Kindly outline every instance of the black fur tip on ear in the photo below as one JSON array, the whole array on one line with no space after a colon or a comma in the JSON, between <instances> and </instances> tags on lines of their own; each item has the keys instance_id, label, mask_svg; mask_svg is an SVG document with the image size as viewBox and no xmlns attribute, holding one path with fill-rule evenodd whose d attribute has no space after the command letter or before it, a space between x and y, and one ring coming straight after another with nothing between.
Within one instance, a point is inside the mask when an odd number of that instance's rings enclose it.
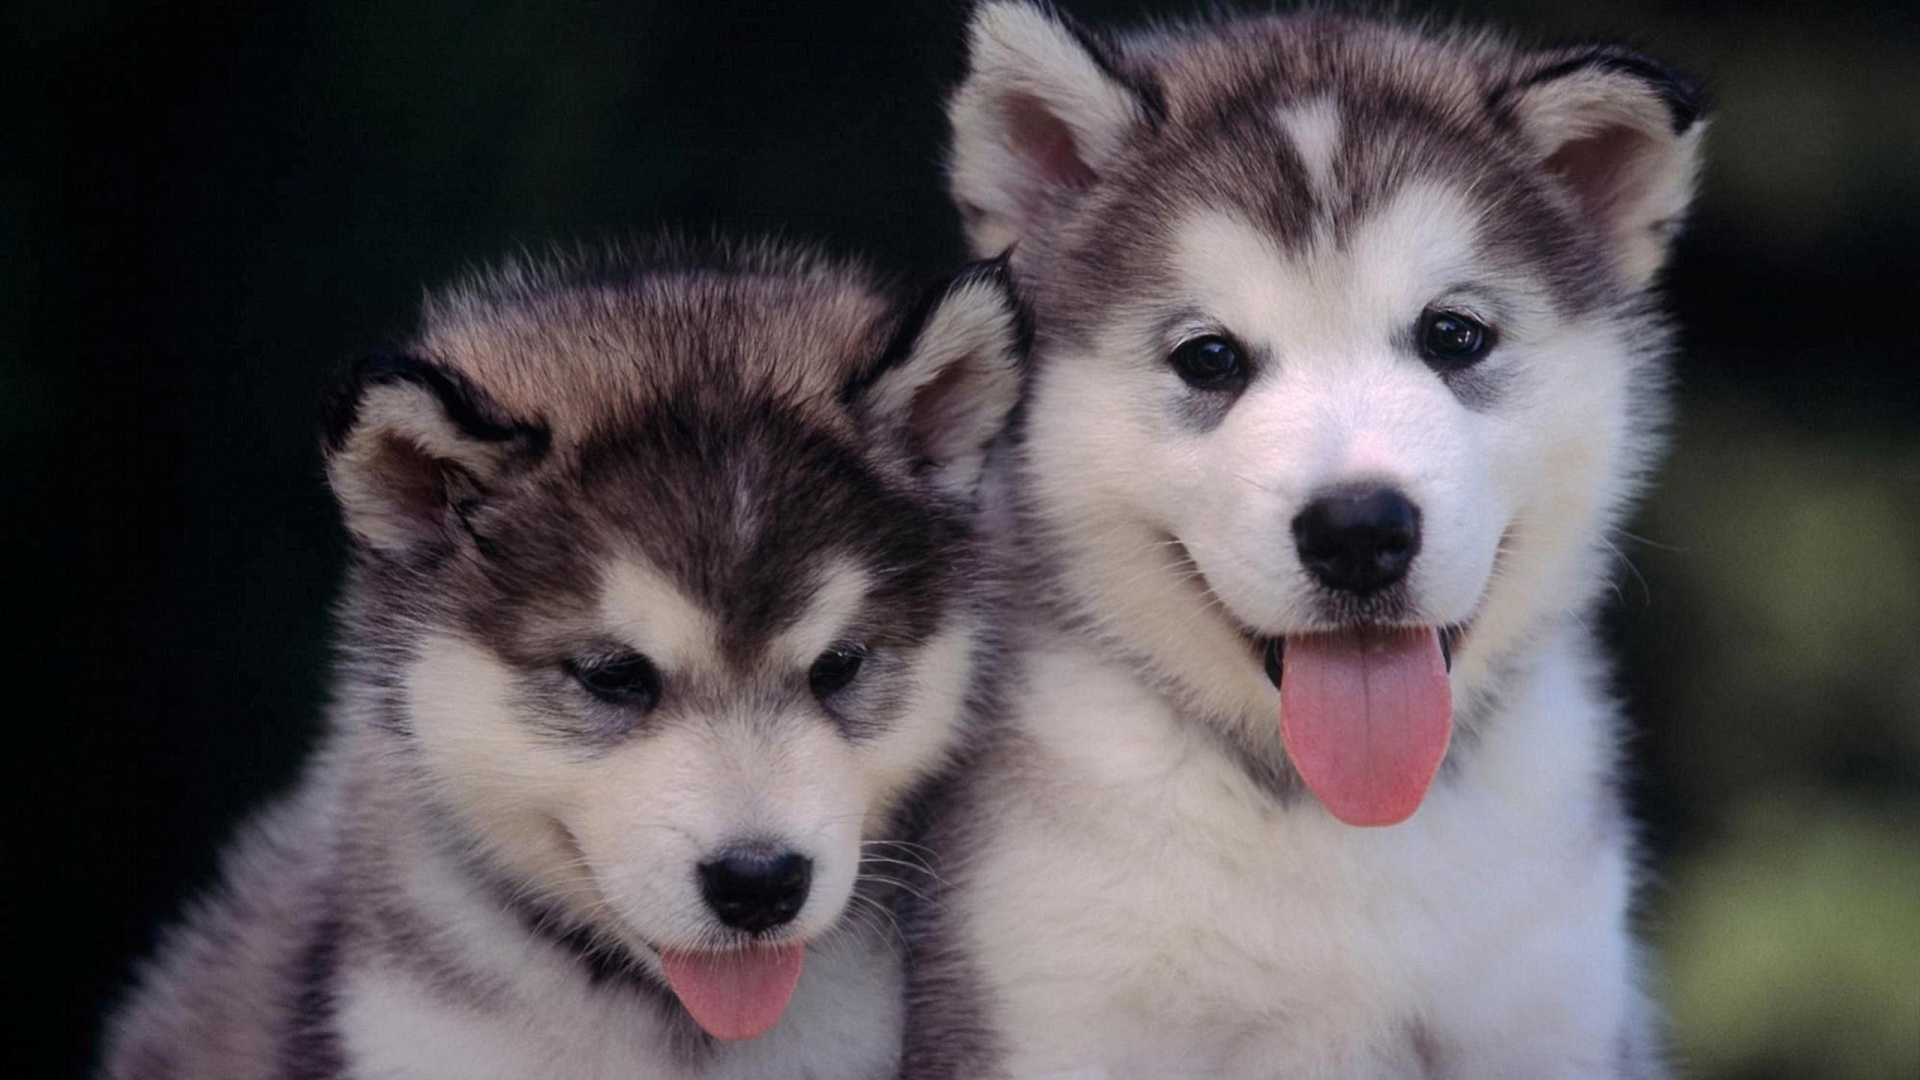
<instances>
[{"instance_id":1,"label":"black fur tip on ear","mask_svg":"<svg viewBox=\"0 0 1920 1080\"><path fill-rule=\"evenodd\" d=\"M1013 282L1010 258L1013 248L1009 247L996 256L968 263L922 291L912 303L875 362L848 379L840 394L841 404L851 406L876 380L905 361L911 354L932 315L955 292L972 284L985 283L1000 291L1007 299L1014 314L1018 357L1023 367L1030 350L1033 333L1033 318Z\"/></svg>"},{"instance_id":2,"label":"black fur tip on ear","mask_svg":"<svg viewBox=\"0 0 1920 1080\"><path fill-rule=\"evenodd\" d=\"M1000 291L1006 299L1015 319L1015 340L1016 358L1023 369L1027 365L1033 345L1035 326L1031 310L1018 286L1018 280L1012 268L1011 259L1016 245L1010 245L997 255L967 264L955 273L942 295L947 295L965 284L976 281L989 283Z\"/></svg>"},{"instance_id":3,"label":"black fur tip on ear","mask_svg":"<svg viewBox=\"0 0 1920 1080\"><path fill-rule=\"evenodd\" d=\"M370 387L410 382L431 392L454 424L468 437L487 442L523 441L528 457L536 458L544 454L551 436L546 426L501 418L483 394L463 375L405 351L382 351L356 359L329 384L321 402L321 432L323 447L330 455L342 449L358 420L361 403Z\"/></svg>"},{"instance_id":4,"label":"black fur tip on ear","mask_svg":"<svg viewBox=\"0 0 1920 1080\"><path fill-rule=\"evenodd\" d=\"M1494 104L1499 105L1509 93L1559 79L1580 71L1598 68L1630 76L1647 85L1659 98L1668 111L1672 131L1677 137L1691 128L1707 110L1709 104L1707 92L1700 80L1678 68L1639 51L1618 45L1606 44L1591 46L1573 56L1533 73L1524 79L1495 93Z\"/></svg>"}]
</instances>

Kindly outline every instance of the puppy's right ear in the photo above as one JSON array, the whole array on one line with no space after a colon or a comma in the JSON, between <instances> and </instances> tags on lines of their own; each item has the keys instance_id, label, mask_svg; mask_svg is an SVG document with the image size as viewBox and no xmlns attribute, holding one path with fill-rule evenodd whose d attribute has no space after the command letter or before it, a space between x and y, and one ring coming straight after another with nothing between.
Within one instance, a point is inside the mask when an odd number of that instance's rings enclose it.
<instances>
[{"instance_id":1,"label":"puppy's right ear","mask_svg":"<svg viewBox=\"0 0 1920 1080\"><path fill-rule=\"evenodd\" d=\"M387 559L408 560L445 554L466 538L485 545L469 524L472 514L510 473L544 455L549 439L546 427L511 419L459 372L408 354L384 354L357 361L331 388L323 405L322 434L328 474L349 531L371 552Z\"/></svg>"},{"instance_id":2,"label":"puppy's right ear","mask_svg":"<svg viewBox=\"0 0 1920 1080\"><path fill-rule=\"evenodd\" d=\"M963 216L970 246L977 257L1004 251L1027 234L1054 203L1090 186L1119 152L1129 131L1159 115L1161 108L1155 88L1124 75L1102 44L1047 5L1025 0L988 0L975 8L968 28L968 75L949 101L951 190Z\"/></svg>"}]
</instances>

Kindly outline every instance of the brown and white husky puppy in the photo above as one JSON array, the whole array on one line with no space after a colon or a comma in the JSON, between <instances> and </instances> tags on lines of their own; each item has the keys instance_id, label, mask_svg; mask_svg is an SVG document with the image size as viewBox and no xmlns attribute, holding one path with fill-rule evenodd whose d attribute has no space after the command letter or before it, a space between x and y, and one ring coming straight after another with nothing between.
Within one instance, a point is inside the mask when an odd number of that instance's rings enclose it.
<instances>
[{"instance_id":1,"label":"brown and white husky puppy","mask_svg":"<svg viewBox=\"0 0 1920 1080\"><path fill-rule=\"evenodd\" d=\"M885 845L957 742L988 625L971 509L984 451L1018 395L1020 320L1000 264L977 264L919 304L903 304L863 272L796 252L692 253L665 249L641 257L509 268L432 297L411 345L354 367L327 405L323 447L355 555L340 612L342 658L329 737L295 796L260 819L228 856L224 884L175 930L110 1028L103 1075L116 1080L311 1078L883 1078L897 1070L902 979L880 881L911 858Z\"/></svg>"},{"instance_id":2,"label":"brown and white husky puppy","mask_svg":"<svg viewBox=\"0 0 1920 1080\"><path fill-rule=\"evenodd\" d=\"M937 827L943 886L916 943L906 1074L920 1078L1627 1078L1662 1072L1627 917L1635 862L1616 772L1621 723L1589 625L1610 570L1609 544L1659 445L1668 339L1651 290L1692 189L1702 128L1697 89L1665 64L1611 45L1529 52L1492 37L1319 12L1232 18L1111 38L1084 31L1039 3L996 0L973 11L968 75L950 102L952 189L977 252L1006 250L1035 316L1033 371L1005 461L1020 574L1008 645L1026 669L1005 717Z\"/></svg>"}]
</instances>

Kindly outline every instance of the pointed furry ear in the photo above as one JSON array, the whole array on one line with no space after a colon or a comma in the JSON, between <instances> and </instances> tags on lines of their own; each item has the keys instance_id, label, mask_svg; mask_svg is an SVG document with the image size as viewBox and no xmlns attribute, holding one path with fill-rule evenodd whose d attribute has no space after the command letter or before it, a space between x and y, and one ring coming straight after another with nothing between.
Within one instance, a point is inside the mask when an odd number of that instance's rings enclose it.
<instances>
[{"instance_id":1,"label":"pointed furry ear","mask_svg":"<svg viewBox=\"0 0 1920 1080\"><path fill-rule=\"evenodd\" d=\"M1029 232L1052 198L1087 187L1099 175L1132 127L1159 114L1159 101L1151 89L1131 82L1117 70L1100 44L1050 7L1025 0L991 0L974 8L968 30L969 72L949 102L951 188L964 218L969 242L976 256L1003 251Z\"/></svg>"},{"instance_id":2,"label":"pointed furry ear","mask_svg":"<svg viewBox=\"0 0 1920 1080\"><path fill-rule=\"evenodd\" d=\"M879 362L849 383L842 397L868 424L908 452L914 472L950 495L970 501L977 490L989 445L1002 430L1020 395L1029 329L1004 257L970 265L932 293L906 318Z\"/></svg>"},{"instance_id":3,"label":"pointed furry ear","mask_svg":"<svg viewBox=\"0 0 1920 1080\"><path fill-rule=\"evenodd\" d=\"M1528 73L1493 93L1489 104L1517 126L1539 154L1545 166L1564 180L1606 236L1618 278L1631 287L1645 287L1659 270L1693 194L1705 125L1701 90L1693 79L1658 61L1621 47L1601 47L1545 55Z\"/></svg>"},{"instance_id":4,"label":"pointed furry ear","mask_svg":"<svg viewBox=\"0 0 1920 1080\"><path fill-rule=\"evenodd\" d=\"M378 355L355 363L330 391L323 407L323 442L329 479L352 535L378 555L403 558L444 553L467 536L484 547L484 542L468 525L469 514L501 479L514 469L539 458L549 444L546 428L510 419L460 373L408 354Z\"/></svg>"}]
</instances>

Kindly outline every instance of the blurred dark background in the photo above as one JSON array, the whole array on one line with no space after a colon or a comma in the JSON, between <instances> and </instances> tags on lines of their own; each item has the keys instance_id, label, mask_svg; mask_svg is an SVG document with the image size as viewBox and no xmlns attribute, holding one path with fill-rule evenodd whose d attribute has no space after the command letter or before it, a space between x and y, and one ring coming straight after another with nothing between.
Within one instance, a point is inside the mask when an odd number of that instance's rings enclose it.
<instances>
[{"instance_id":1,"label":"blurred dark background","mask_svg":"<svg viewBox=\"0 0 1920 1080\"><path fill-rule=\"evenodd\" d=\"M288 786L318 729L341 541L314 444L315 400L337 363L406 332L423 287L522 246L644 233L659 223L819 238L899 270L935 273L962 255L940 182L941 94L959 73L960 3L587 2L210 5L47 1L0 7L6 165L0 176L0 560L9 581L9 716L6 916L8 1077L77 1075L89 1060L99 1014L185 895L210 881L216 848L247 808ZM1432 11L1505 25L1545 42L1621 36L1709 77L1718 105L1700 209L1668 282L1685 337L1675 457L1633 531L1608 619L1621 657L1619 686L1639 724L1637 807L1649 826L1653 872L1645 916L1687 1074L1710 1080L1920 1077L1920 372L1920 23L1904 3L1854 3L1807 14L1720 2L1563 5L1513 0ZM1072 1L1074 12L1106 24L1190 11L1188 3Z\"/></svg>"}]
</instances>

